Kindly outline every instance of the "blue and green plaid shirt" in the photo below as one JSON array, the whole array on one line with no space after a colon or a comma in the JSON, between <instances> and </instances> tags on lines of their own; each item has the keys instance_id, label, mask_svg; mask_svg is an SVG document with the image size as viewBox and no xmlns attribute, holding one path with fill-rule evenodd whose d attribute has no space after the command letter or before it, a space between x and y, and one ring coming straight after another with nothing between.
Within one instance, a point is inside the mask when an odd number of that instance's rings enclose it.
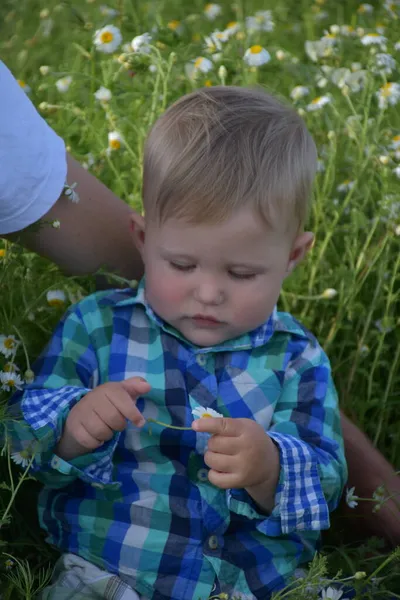
<instances>
[{"instance_id":1,"label":"blue and green plaid shirt","mask_svg":"<svg viewBox=\"0 0 400 600\"><path fill-rule=\"evenodd\" d=\"M47 348L33 367L37 378L11 401L9 437L13 451L35 452L32 473L45 484L39 498L39 518L50 542L63 551L75 553L122 578L138 592L154 600L195 600L208 598L216 580L222 592L265 599L284 586L298 564L313 558L321 530L329 527L329 512L338 504L347 476L337 399L328 359L314 337L288 314L274 311L268 321L249 333L209 348L194 346L154 313L144 297L144 281L137 288L94 293L70 308L58 326ZM182 431L147 422L142 430L128 422L126 428L96 450L67 462L53 454L69 411L89 390L108 381L119 381L141 375L151 384L151 391L136 402L146 419L152 418L175 426L191 427L193 407L210 407L226 416L251 418L260 423L279 449L281 468L274 509L270 514L262 514L244 489L221 490L210 483L204 457L208 434Z\"/></svg>"}]
</instances>

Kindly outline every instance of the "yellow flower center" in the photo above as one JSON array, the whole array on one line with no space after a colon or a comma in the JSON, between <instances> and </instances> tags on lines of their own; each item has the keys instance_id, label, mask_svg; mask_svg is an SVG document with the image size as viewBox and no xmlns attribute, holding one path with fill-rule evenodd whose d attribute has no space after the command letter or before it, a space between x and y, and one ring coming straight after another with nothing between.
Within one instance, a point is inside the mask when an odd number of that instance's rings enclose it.
<instances>
[{"instance_id":1,"label":"yellow flower center","mask_svg":"<svg viewBox=\"0 0 400 600\"><path fill-rule=\"evenodd\" d=\"M382 94L385 98L386 97L390 96L392 89L392 84L391 82L387 82L381 89Z\"/></svg>"},{"instance_id":2,"label":"yellow flower center","mask_svg":"<svg viewBox=\"0 0 400 600\"><path fill-rule=\"evenodd\" d=\"M347 185L351 182L349 181L351 180L347 179L343 181L342 184L343 185Z\"/></svg>"},{"instance_id":3,"label":"yellow flower center","mask_svg":"<svg viewBox=\"0 0 400 600\"><path fill-rule=\"evenodd\" d=\"M60 307L64 306L64 301L60 299L56 298L55 298L48 300L48 302L49 306L54 307Z\"/></svg>"},{"instance_id":4,"label":"yellow flower center","mask_svg":"<svg viewBox=\"0 0 400 600\"><path fill-rule=\"evenodd\" d=\"M14 340L11 338L6 338L4 342L4 346L9 350L13 349L14 348L16 344Z\"/></svg>"},{"instance_id":5,"label":"yellow flower center","mask_svg":"<svg viewBox=\"0 0 400 600\"><path fill-rule=\"evenodd\" d=\"M111 43L114 37L111 31L104 31L100 36L100 41L104 44L106 44Z\"/></svg>"},{"instance_id":6,"label":"yellow flower center","mask_svg":"<svg viewBox=\"0 0 400 600\"><path fill-rule=\"evenodd\" d=\"M207 12L211 10L212 10L213 4L211 3L209 3L205 5L204 11Z\"/></svg>"},{"instance_id":7,"label":"yellow flower center","mask_svg":"<svg viewBox=\"0 0 400 600\"><path fill-rule=\"evenodd\" d=\"M3 258L6 254L6 250L4 249L0 249L0 258Z\"/></svg>"},{"instance_id":8,"label":"yellow flower center","mask_svg":"<svg viewBox=\"0 0 400 600\"><path fill-rule=\"evenodd\" d=\"M15 365L12 363L7 363L3 368L4 372L13 372L15 369Z\"/></svg>"},{"instance_id":9,"label":"yellow flower center","mask_svg":"<svg viewBox=\"0 0 400 600\"><path fill-rule=\"evenodd\" d=\"M25 88L26 86L26 85L25 81L18 79L17 81L21 88Z\"/></svg>"},{"instance_id":10,"label":"yellow flower center","mask_svg":"<svg viewBox=\"0 0 400 600\"><path fill-rule=\"evenodd\" d=\"M380 34L378 33L370 33L369 32L368 37L372 37L375 38L380 37Z\"/></svg>"},{"instance_id":11,"label":"yellow flower center","mask_svg":"<svg viewBox=\"0 0 400 600\"><path fill-rule=\"evenodd\" d=\"M180 21L178 20L173 20L168 23L167 27L174 31L180 26Z\"/></svg>"},{"instance_id":12,"label":"yellow flower center","mask_svg":"<svg viewBox=\"0 0 400 600\"><path fill-rule=\"evenodd\" d=\"M196 59L194 63L194 67L197 69L198 68L200 68L201 64L202 64L204 59L202 58L204 57L200 57Z\"/></svg>"},{"instance_id":13,"label":"yellow flower center","mask_svg":"<svg viewBox=\"0 0 400 600\"><path fill-rule=\"evenodd\" d=\"M109 141L109 145L113 150L117 150L121 148L121 144L120 140L116 139L113 139Z\"/></svg>"},{"instance_id":14,"label":"yellow flower center","mask_svg":"<svg viewBox=\"0 0 400 600\"><path fill-rule=\"evenodd\" d=\"M223 32L219 32L215 34L215 37L218 39L222 39L224 38L224 34Z\"/></svg>"},{"instance_id":15,"label":"yellow flower center","mask_svg":"<svg viewBox=\"0 0 400 600\"><path fill-rule=\"evenodd\" d=\"M393 137L393 141L396 142L400 141L400 135L397 135Z\"/></svg>"},{"instance_id":16,"label":"yellow flower center","mask_svg":"<svg viewBox=\"0 0 400 600\"><path fill-rule=\"evenodd\" d=\"M206 412L202 415L202 418L212 418L212 415Z\"/></svg>"},{"instance_id":17,"label":"yellow flower center","mask_svg":"<svg viewBox=\"0 0 400 600\"><path fill-rule=\"evenodd\" d=\"M263 49L261 45L253 45L250 49L250 53L253 54L260 54Z\"/></svg>"},{"instance_id":18,"label":"yellow flower center","mask_svg":"<svg viewBox=\"0 0 400 600\"><path fill-rule=\"evenodd\" d=\"M205 81L204 85L207 87L212 87L213 85L212 81L209 79Z\"/></svg>"},{"instance_id":19,"label":"yellow flower center","mask_svg":"<svg viewBox=\"0 0 400 600\"><path fill-rule=\"evenodd\" d=\"M7 385L11 387L15 387L15 382L14 380L10 378L9 380L8 378Z\"/></svg>"},{"instance_id":20,"label":"yellow flower center","mask_svg":"<svg viewBox=\"0 0 400 600\"><path fill-rule=\"evenodd\" d=\"M317 97L313 99L311 103L312 104L318 104L321 100L322 97Z\"/></svg>"},{"instance_id":21,"label":"yellow flower center","mask_svg":"<svg viewBox=\"0 0 400 600\"><path fill-rule=\"evenodd\" d=\"M237 26L237 22L233 21L232 21L228 23L226 27L227 29L231 29Z\"/></svg>"}]
</instances>

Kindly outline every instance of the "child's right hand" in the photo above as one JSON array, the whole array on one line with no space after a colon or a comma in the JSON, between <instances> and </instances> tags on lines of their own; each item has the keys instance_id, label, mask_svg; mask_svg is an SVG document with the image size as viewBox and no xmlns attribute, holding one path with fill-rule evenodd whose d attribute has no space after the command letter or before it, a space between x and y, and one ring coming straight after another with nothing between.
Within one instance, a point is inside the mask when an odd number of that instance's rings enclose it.
<instances>
[{"instance_id":1,"label":"child's right hand","mask_svg":"<svg viewBox=\"0 0 400 600\"><path fill-rule=\"evenodd\" d=\"M144 426L145 420L135 404L138 397L150 391L150 385L143 379L139 377L133 377L124 381L118 382L108 382L97 387L82 398L71 410L67 418L62 436L55 451L57 455L65 460L68 460L87 453L99 447L106 441L112 438L114 431L122 431L127 427L127 419L139 427Z\"/></svg>"}]
</instances>

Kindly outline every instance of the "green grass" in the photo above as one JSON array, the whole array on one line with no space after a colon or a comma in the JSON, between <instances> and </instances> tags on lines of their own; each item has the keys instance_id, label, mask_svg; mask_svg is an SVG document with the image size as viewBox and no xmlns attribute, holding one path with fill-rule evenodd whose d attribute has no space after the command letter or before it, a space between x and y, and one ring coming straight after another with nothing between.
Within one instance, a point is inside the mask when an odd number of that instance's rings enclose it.
<instances>
[{"instance_id":1,"label":"green grass","mask_svg":"<svg viewBox=\"0 0 400 600\"><path fill-rule=\"evenodd\" d=\"M294 85L307 85L311 94L296 103L316 140L324 168L317 176L310 227L316 234L316 243L307 262L286 282L280 306L296 315L319 339L330 356L342 406L394 465L400 466L400 338L399 334L400 246L400 182L393 170L400 162L391 146L393 137L400 133L399 105L381 110L375 94L387 81L400 81L398 67L388 76L374 69L375 55L360 42L361 32L353 36L338 35L333 54L312 62L305 52L304 41L320 39L330 26L346 24L374 33L378 24L386 26L387 52L400 60L400 51L393 48L400 39L400 18L395 18L376 0L372 14L357 12L358 3L333 0L315 3L286 0L221 2L222 14L213 21L205 19L202 2L118 0L108 3L119 12L114 18L100 15L99 2L69 1L3 0L0 7L1 56L17 77L31 87L30 97L54 129L64 138L74 156L85 163L90 158L92 172L135 208L140 208L142 145L148 128L167 105L196 86L221 83L219 66L227 67L226 84L247 85L258 83L287 99ZM64 308L54 309L45 302L47 289L61 289L73 295L95 291L94 278L65 278L56 267L19 247L0 243L0 291L0 334L13 335L22 342L14 359L22 376L48 339ZM0 588L5 599L31 599L44 583L57 554L44 543L44 536L37 524L34 505L38 484L27 476L20 483L20 471L10 462L4 449L0 464L0 523L3 519L0 554ZM325 548L326 577L334 577L341 568L343 577L352 577L356 571L366 571L370 577L379 569L380 584L369 597L360 591L358 598L385 598L385 588L400 593L400 581L393 564L394 556L385 554L373 540L366 546L352 548L335 541ZM203 37L235 20L242 21L259 9L273 9L274 31L249 34L243 27L223 45L220 59L211 71L190 81L184 66L195 57L206 56ZM128 55L118 63L121 47L112 55L98 53L92 43L94 31L110 22L122 30L124 44L135 36L157 27L150 56ZM359 61L368 72L362 90L355 92L335 86L321 67L346 68ZM245 50L256 43L270 51L271 61L258 69L250 69L243 60ZM106 152L108 131L120 131L124 140L121 150ZM306 107L314 97L329 93L333 100L319 111L309 112ZM111 89L112 99L104 108L93 95L101 85ZM67 93L59 93L54 82L67 74L74 78ZM304 589L280 594L277 598L312 598ZM308 577L314 581L324 573L324 564L317 560ZM178 36L166 26L173 18L182 21L182 31ZM10 393L0 390L0 423ZM337 191L345 179L355 183L348 191ZM322 295L330 287L338 292L330 300ZM328 79L323 89L315 83L324 76ZM43 75L38 67L48 64L50 73ZM286 52L282 61L276 58L277 50ZM8 360L0 354L0 371ZM149 63L156 67L152 74L148 69Z\"/></svg>"}]
</instances>

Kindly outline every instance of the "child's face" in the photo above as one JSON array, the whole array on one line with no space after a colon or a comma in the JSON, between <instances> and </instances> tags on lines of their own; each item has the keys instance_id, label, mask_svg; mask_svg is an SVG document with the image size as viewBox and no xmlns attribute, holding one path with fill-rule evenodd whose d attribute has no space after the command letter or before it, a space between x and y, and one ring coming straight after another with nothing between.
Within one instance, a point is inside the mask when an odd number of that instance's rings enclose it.
<instances>
[{"instance_id":1,"label":"child's face","mask_svg":"<svg viewBox=\"0 0 400 600\"><path fill-rule=\"evenodd\" d=\"M135 241L143 257L146 279L146 297L153 309L159 316L178 330L191 342L200 346L212 346L252 330L268 319L278 299L283 280L305 254L312 242L312 233L303 233L293 243L293 236L268 229L254 212L247 208L235 214L222 223L211 225L192 225L180 220L171 219L159 226L147 223L138 214L133 217Z\"/></svg>"}]
</instances>

